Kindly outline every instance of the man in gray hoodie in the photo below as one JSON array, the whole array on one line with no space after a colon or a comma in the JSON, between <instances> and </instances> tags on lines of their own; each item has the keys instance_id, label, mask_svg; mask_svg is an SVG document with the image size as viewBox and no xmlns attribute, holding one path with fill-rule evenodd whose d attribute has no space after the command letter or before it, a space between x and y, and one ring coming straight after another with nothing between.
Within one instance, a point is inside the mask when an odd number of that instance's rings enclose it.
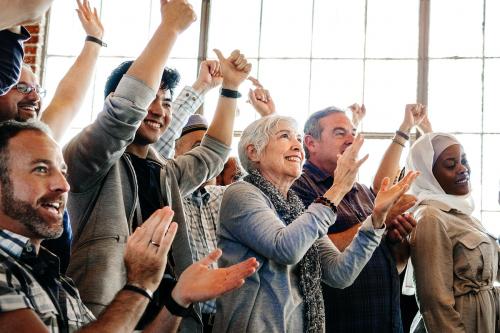
<instances>
[{"instance_id":1,"label":"man in gray hoodie","mask_svg":"<svg viewBox=\"0 0 500 333\"><path fill-rule=\"evenodd\" d=\"M168 125L170 113L171 87L160 85L160 77L169 53L177 36L195 20L194 9L184 0L161 1L161 23L143 52L130 66L112 94L107 98L103 110L94 122L86 128L65 146L64 155L68 165L68 180L72 187L69 196L68 207L72 220L74 235L72 255L68 275L74 279L86 304L95 314L99 314L126 282L126 276L122 258L128 236L155 210L167 205L171 207L175 214L174 220L180 225L173 243L166 275L178 276L193 262L183 213L182 198L219 173L230 150L236 106L237 88L247 77L251 67L239 52L235 50L227 60L217 51L220 63L220 74L223 78L221 94L213 120L201 145L189 153L175 160L163 160L151 146L157 141ZM162 284L155 295L137 329L143 328L163 307ZM200 327L193 319L192 326L182 324L186 330L193 332ZM185 103L191 103L191 96L187 96Z\"/></svg>"}]
</instances>

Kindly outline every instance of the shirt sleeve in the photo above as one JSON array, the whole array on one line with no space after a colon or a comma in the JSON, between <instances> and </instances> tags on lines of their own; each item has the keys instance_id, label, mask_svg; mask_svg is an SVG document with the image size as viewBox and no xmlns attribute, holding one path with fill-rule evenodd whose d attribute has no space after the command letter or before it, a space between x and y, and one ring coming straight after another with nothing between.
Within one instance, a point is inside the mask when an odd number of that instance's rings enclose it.
<instances>
[{"instance_id":1,"label":"shirt sleeve","mask_svg":"<svg viewBox=\"0 0 500 333\"><path fill-rule=\"evenodd\" d=\"M325 235L329 225L335 221L336 215L327 207L321 204L312 204L306 211L287 226L278 216L265 196L255 187L244 182L240 182L230 185L224 195L221 206L220 219L221 236L225 233L231 238L267 258L283 265L293 265L298 263L316 240Z\"/></svg>"},{"instance_id":2,"label":"shirt sleeve","mask_svg":"<svg viewBox=\"0 0 500 333\"><path fill-rule=\"evenodd\" d=\"M321 254L322 268L323 273L322 277L324 282L335 288L345 288L351 285L355 281L359 274L370 259L373 253L380 243L386 228L374 229L370 215L365 221L352 241L344 251L340 252L329 238L325 236L318 241L319 249Z\"/></svg>"},{"instance_id":3,"label":"shirt sleeve","mask_svg":"<svg viewBox=\"0 0 500 333\"><path fill-rule=\"evenodd\" d=\"M414 268L414 274L416 286L416 294L419 305L420 312L424 320L425 326L428 332L465 332L465 327L461 320L460 315L454 308L455 302L453 291L453 248L452 243L446 232L444 225L435 217L430 214L424 214L418 222L411 239L411 258Z\"/></svg>"},{"instance_id":4,"label":"shirt sleeve","mask_svg":"<svg viewBox=\"0 0 500 333\"><path fill-rule=\"evenodd\" d=\"M21 289L21 285L18 280L4 264L0 264L0 313L22 309L31 308L29 299L25 293Z\"/></svg>"},{"instance_id":5,"label":"shirt sleeve","mask_svg":"<svg viewBox=\"0 0 500 333\"><path fill-rule=\"evenodd\" d=\"M174 157L174 148L175 142L179 137L190 116L196 112L196 111L201 105L203 101L203 96L196 93L192 87L186 86L177 97L173 103L172 119L169 125L158 141L154 144L154 148L166 159Z\"/></svg>"},{"instance_id":6,"label":"shirt sleeve","mask_svg":"<svg viewBox=\"0 0 500 333\"><path fill-rule=\"evenodd\" d=\"M23 26L21 29L21 34L17 34L7 30L0 31L0 96L6 94L11 88L14 85L18 82L19 78L24 55L23 46L23 42L31 37L29 33Z\"/></svg>"}]
</instances>

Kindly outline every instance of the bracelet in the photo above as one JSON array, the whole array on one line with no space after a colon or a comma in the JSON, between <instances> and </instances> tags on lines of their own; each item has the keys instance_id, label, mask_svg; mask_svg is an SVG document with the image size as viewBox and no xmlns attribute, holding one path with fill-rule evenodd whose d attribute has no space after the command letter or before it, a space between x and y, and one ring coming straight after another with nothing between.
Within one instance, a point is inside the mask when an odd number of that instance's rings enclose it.
<instances>
[{"instance_id":1,"label":"bracelet","mask_svg":"<svg viewBox=\"0 0 500 333\"><path fill-rule=\"evenodd\" d=\"M135 292L144 296L150 300L148 301L153 301L153 292L145 288L140 287L134 284L127 284L121 289L130 291Z\"/></svg>"},{"instance_id":2,"label":"bracelet","mask_svg":"<svg viewBox=\"0 0 500 333\"><path fill-rule=\"evenodd\" d=\"M408 141L409 139L409 135L406 133L402 131L398 130L396 131L396 135L397 135L403 138Z\"/></svg>"},{"instance_id":3,"label":"bracelet","mask_svg":"<svg viewBox=\"0 0 500 333\"><path fill-rule=\"evenodd\" d=\"M196 313L192 304L187 308L180 305L174 300L172 296L172 292L177 282L176 280L168 278L163 278L163 282L166 288L165 293L162 297L164 298L163 304L172 315L182 317L192 317L196 319Z\"/></svg>"},{"instance_id":4,"label":"bracelet","mask_svg":"<svg viewBox=\"0 0 500 333\"><path fill-rule=\"evenodd\" d=\"M337 208L334 203L330 201L330 200L323 196L320 196L314 200L314 203L319 203L324 205L328 207L335 213L337 213Z\"/></svg>"},{"instance_id":5,"label":"bracelet","mask_svg":"<svg viewBox=\"0 0 500 333\"><path fill-rule=\"evenodd\" d=\"M102 41L102 40L98 38L93 36L87 35L85 40L88 41L96 43L103 47L107 47L107 44Z\"/></svg>"},{"instance_id":6,"label":"bracelet","mask_svg":"<svg viewBox=\"0 0 500 333\"><path fill-rule=\"evenodd\" d=\"M392 140L392 142L397 144L404 148L405 148L405 144L402 143L395 139L397 138L395 136Z\"/></svg>"},{"instance_id":7,"label":"bracelet","mask_svg":"<svg viewBox=\"0 0 500 333\"><path fill-rule=\"evenodd\" d=\"M232 98L240 98L242 95L238 91L229 89L221 88L220 91L220 95L225 97Z\"/></svg>"}]
</instances>

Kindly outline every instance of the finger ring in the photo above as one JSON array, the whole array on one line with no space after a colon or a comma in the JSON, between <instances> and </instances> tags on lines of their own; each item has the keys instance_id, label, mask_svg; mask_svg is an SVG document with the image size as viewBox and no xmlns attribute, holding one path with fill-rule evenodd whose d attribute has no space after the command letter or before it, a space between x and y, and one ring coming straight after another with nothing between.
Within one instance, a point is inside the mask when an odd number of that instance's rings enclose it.
<instances>
[{"instance_id":1,"label":"finger ring","mask_svg":"<svg viewBox=\"0 0 500 333\"><path fill-rule=\"evenodd\" d=\"M150 243L155 246L158 247L161 245L151 240Z\"/></svg>"}]
</instances>

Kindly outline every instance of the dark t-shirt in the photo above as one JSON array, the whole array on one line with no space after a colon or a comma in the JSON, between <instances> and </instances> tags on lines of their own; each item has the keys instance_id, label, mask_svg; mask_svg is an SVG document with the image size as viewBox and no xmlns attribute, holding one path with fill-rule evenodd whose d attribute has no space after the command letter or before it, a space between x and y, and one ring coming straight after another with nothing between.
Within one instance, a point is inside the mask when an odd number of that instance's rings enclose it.
<instances>
[{"instance_id":1,"label":"dark t-shirt","mask_svg":"<svg viewBox=\"0 0 500 333\"><path fill-rule=\"evenodd\" d=\"M23 42L31 37L29 33L23 26L21 29L21 34L17 34L7 30L1 30L0 33L0 96L8 92L14 84L18 82L24 55L23 46Z\"/></svg>"}]
</instances>

